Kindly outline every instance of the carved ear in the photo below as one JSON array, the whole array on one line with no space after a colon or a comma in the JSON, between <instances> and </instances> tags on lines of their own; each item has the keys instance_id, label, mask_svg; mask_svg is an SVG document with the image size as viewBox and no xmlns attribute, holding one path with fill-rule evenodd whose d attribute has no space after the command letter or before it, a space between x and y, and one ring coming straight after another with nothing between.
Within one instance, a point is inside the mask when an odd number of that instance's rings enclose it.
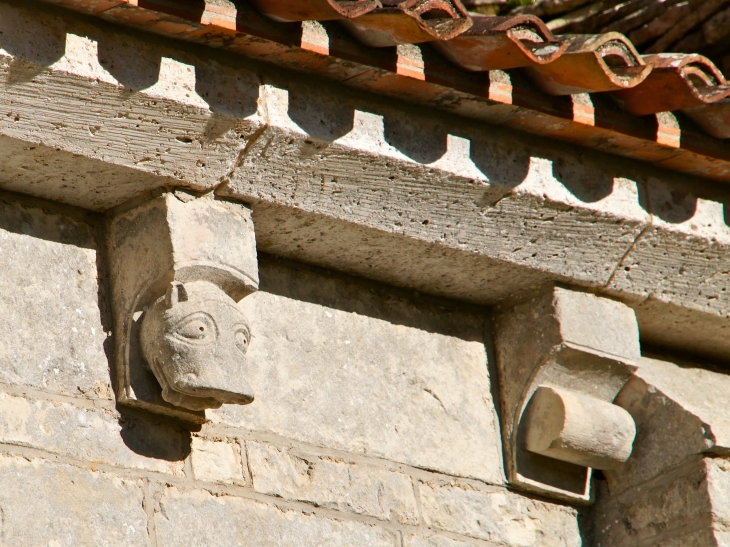
<instances>
[{"instance_id":1,"label":"carved ear","mask_svg":"<svg viewBox=\"0 0 730 547\"><path fill-rule=\"evenodd\" d=\"M167 291L165 299L165 303L168 308L173 306L180 302L184 302L188 300L188 295L183 283L172 281Z\"/></svg>"}]
</instances>

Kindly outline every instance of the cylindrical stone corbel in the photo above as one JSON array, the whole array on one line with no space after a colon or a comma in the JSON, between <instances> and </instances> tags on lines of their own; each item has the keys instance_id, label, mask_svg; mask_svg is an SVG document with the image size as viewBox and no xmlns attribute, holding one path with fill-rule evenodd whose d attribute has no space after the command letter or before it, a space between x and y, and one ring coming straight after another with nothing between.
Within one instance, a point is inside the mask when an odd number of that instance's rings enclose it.
<instances>
[{"instance_id":1,"label":"cylindrical stone corbel","mask_svg":"<svg viewBox=\"0 0 730 547\"><path fill-rule=\"evenodd\" d=\"M627 411L613 404L573 391L546 386L539 386L533 395L526 409L524 417L526 430L525 439L525 447L528 451L559 460L596 469L609 469L626 462L631 454L636 433L636 428L632 417Z\"/></svg>"}]
</instances>

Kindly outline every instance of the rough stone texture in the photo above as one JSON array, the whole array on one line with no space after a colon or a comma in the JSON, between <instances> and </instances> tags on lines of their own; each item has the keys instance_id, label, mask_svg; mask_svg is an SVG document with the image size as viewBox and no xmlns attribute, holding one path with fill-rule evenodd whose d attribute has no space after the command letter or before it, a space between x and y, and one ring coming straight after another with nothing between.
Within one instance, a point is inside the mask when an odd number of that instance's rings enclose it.
<instances>
[{"instance_id":1,"label":"rough stone texture","mask_svg":"<svg viewBox=\"0 0 730 547\"><path fill-rule=\"evenodd\" d=\"M147 421L133 418L121 418L116 412L77 407L67 403L32 400L0 393L0 442L9 444L33 447L57 454L66 455L91 464L104 463L122 467L182 475L183 462L188 441L187 435L171 426L154 425Z\"/></svg>"},{"instance_id":2,"label":"rough stone texture","mask_svg":"<svg viewBox=\"0 0 730 547\"><path fill-rule=\"evenodd\" d=\"M598 503L593 509L595 545L605 547L629 545L639 547L661 546L720 547L728 545L730 525L730 517L728 493L730 489L730 465L726 459L693 457L686 464L666 473L661 477L643 484L623 493L610 493L604 488L600 491Z\"/></svg>"},{"instance_id":3,"label":"rough stone texture","mask_svg":"<svg viewBox=\"0 0 730 547\"><path fill-rule=\"evenodd\" d=\"M632 456L626 464L607 475L614 492L642 483L682 463L692 456L708 452L727 454L730 449L730 425L724 408L730 383L730 375L702 369L683 362L683 367L671 362L656 359L642 358L635 376L618 396L615 402L631 413L637 426L637 435Z\"/></svg>"},{"instance_id":4,"label":"rough stone texture","mask_svg":"<svg viewBox=\"0 0 730 547\"><path fill-rule=\"evenodd\" d=\"M108 365L104 350L106 335L101 317L97 265L97 245L94 228L70 217L39 208L32 208L16 202L10 203L0 199L0 320L0 383L33 387L66 394L111 397Z\"/></svg>"},{"instance_id":5,"label":"rough stone texture","mask_svg":"<svg viewBox=\"0 0 730 547\"><path fill-rule=\"evenodd\" d=\"M427 526L475 538L516 547L577 547L582 545L577 519L577 512L572 508L534 500L497 488L485 489L463 484L419 481L418 485L424 522Z\"/></svg>"},{"instance_id":6,"label":"rough stone texture","mask_svg":"<svg viewBox=\"0 0 730 547\"><path fill-rule=\"evenodd\" d=\"M211 441L193 436L191 448L191 460L194 479L209 482L238 483L244 483L241 449L240 444L220 441Z\"/></svg>"},{"instance_id":7,"label":"rough stone texture","mask_svg":"<svg viewBox=\"0 0 730 547\"><path fill-rule=\"evenodd\" d=\"M396 521L406 524L418 524L418 510L411 478L405 474L375 467L355 464L324 457L296 455L290 451L269 444L246 441L248 461L252 473L254 489L258 492L288 499L311 502L319 506L373 516L379 519Z\"/></svg>"},{"instance_id":8,"label":"rough stone texture","mask_svg":"<svg viewBox=\"0 0 730 547\"><path fill-rule=\"evenodd\" d=\"M147 518L143 507L142 480L125 480L107 474L70 466L51 463L45 460L0 456L0 509L3 545L62 547L142 547L151 545L147 530Z\"/></svg>"},{"instance_id":9,"label":"rough stone texture","mask_svg":"<svg viewBox=\"0 0 730 547\"><path fill-rule=\"evenodd\" d=\"M646 340L718 357L730 356L726 320L728 305L724 296L726 239L715 239L699 208L687 217L669 215L653 204L652 176L670 193L680 186L693 187L689 202L701 199L717 210L727 198L727 190L640 164L552 143L453 116L360 94L304 76L267 69L262 80L245 61L76 19L71 13L56 18L23 2L3 1L0 22L0 110L9 114L0 118L0 186L101 211L162 186L211 190L254 204L263 250L395 284L481 303L491 303L556 280L612 293L637 307ZM681 188L669 200L674 206L683 201ZM686 260L688 267L671 269ZM627 266L636 275L624 276Z\"/></svg>"},{"instance_id":10,"label":"rough stone texture","mask_svg":"<svg viewBox=\"0 0 730 547\"><path fill-rule=\"evenodd\" d=\"M730 470L727 460L707 455L728 455L728 423L724 409L730 378L724 371L699 368L695 363L642 358L634 376L614 402L631 413L637 425L637 435L632 456L625 465L605 472L607 480L598 491L596 506L591 511L596 544L605 547L629 545L643 547L662 545L701 547L715 547L727 544L729 519L727 492L730 485Z\"/></svg>"},{"instance_id":11,"label":"rough stone texture","mask_svg":"<svg viewBox=\"0 0 730 547\"><path fill-rule=\"evenodd\" d=\"M438 535L432 534L433 535L421 536L406 536L403 541L404 547L469 547L477 544L463 541L453 539Z\"/></svg>"},{"instance_id":12,"label":"rough stone texture","mask_svg":"<svg viewBox=\"0 0 730 547\"><path fill-rule=\"evenodd\" d=\"M593 510L596 544L605 547L629 545L640 547L660 545L689 545L693 547L713 547L717 545L712 539L712 522L715 505L708 494L708 486L705 462L697 456L684 466L666 474L659 480L643 484L622 494L611 495L604 489L598 494L599 502Z\"/></svg>"},{"instance_id":13,"label":"rough stone texture","mask_svg":"<svg viewBox=\"0 0 730 547\"><path fill-rule=\"evenodd\" d=\"M396 547L399 543L396 535L381 528L360 523L326 519L292 510L282 510L253 501L227 496L215 497L205 491L182 491L170 487L164 493L159 503L160 510L156 515L158 547L230 547L235 546L258 547L296 545L300 547Z\"/></svg>"},{"instance_id":14,"label":"rough stone texture","mask_svg":"<svg viewBox=\"0 0 730 547\"><path fill-rule=\"evenodd\" d=\"M689 185L669 186L657 179L650 179L647 185L647 208L653 215L652 227L643 233L626 256L612 281L610 290L620 293L632 292L645 301L636 308L640 319L646 326L642 332L642 340L655 343L674 336L683 336L683 352L698 352L716 357L725 357L718 347L720 339L727 338L728 327L726 320L710 329L695 328L697 319L687 315L687 311L681 311L676 324L669 319L676 314L664 312L666 305L709 313L725 318L730 304L727 249L730 244L730 231L725 218L725 199L717 201L705 198ZM680 331L691 331L694 336L688 336Z\"/></svg>"},{"instance_id":15,"label":"rough stone texture","mask_svg":"<svg viewBox=\"0 0 730 547\"><path fill-rule=\"evenodd\" d=\"M148 190L168 185L184 186L199 190L214 188L234 164L240 148L258 124L244 119L256 111L258 80L254 73L239 66L224 72L215 60L196 70L179 62L196 59L175 46L120 30L95 26L71 17L57 17L45 6L41 9L23 2L13 6L5 2L0 7L0 70L11 94L2 93L2 111L13 113L0 122L10 145L2 148L0 175L4 188L23 191L29 183L46 189L43 197L58 199L70 194L78 197L61 200L101 210ZM161 123L161 113L178 119L174 124ZM92 85L77 88L72 81L83 78ZM40 103L35 88L40 86L45 90ZM63 90L70 83L75 90L71 94ZM82 104L95 104L94 108L77 108ZM42 103L43 114L36 111ZM225 86L220 78L225 73Z\"/></svg>"},{"instance_id":16,"label":"rough stone texture","mask_svg":"<svg viewBox=\"0 0 730 547\"><path fill-rule=\"evenodd\" d=\"M484 336L484 317L479 310L469 311L406 298L402 294L349 279L317 274L301 267L286 266L274 261L260 263L261 290L243 300L241 304L251 321L253 336L245 369L258 399L246 407L227 405L209 413L210 419L237 426L276 433L287 437L457 475L478 478L494 483L504 482L496 413L492 398Z\"/></svg>"}]
</instances>

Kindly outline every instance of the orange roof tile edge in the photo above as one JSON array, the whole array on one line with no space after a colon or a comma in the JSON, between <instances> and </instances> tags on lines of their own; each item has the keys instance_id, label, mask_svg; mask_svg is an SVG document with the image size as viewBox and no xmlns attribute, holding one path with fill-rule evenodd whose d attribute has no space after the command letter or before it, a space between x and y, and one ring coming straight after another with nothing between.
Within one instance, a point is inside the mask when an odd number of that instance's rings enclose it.
<instances>
[{"instance_id":1,"label":"orange roof tile edge","mask_svg":"<svg viewBox=\"0 0 730 547\"><path fill-rule=\"evenodd\" d=\"M200 0L43 0L121 24L192 42L223 49L288 68L314 73L345 84L435 107L469 117L655 164L665 168L721 181L730 181L730 144L709 136L696 123L680 114L676 124L662 125L663 116L634 116L622 110L607 93L595 93L589 96L550 96L550 86L538 86L547 64L538 64L537 56L524 70L468 72L429 46L422 48L422 62L400 56L394 47L368 47L357 41L336 21L321 21L329 39L328 47L308 43L301 23L279 23L262 15L252 6L239 1L238 9L228 9ZM576 72L594 64L598 70L625 87L641 86L651 70L628 41L611 45L615 50L575 47L576 43L592 43L589 36L568 38L572 41L564 55L552 55L554 60L575 55L582 58L573 72L569 63L562 62L555 74L568 70L567 78L574 81ZM397 0L386 0L382 3L367 0L367 18L382 13L399 16ZM319 14L333 0L279 0L282 5L300 2ZM711 104L703 106L705 118L713 116L715 107L720 120L728 119L726 101L719 101L716 107ZM403 14L416 7L434 0L404 0ZM505 19L495 35L505 34L510 28L509 18ZM546 44L555 43L555 37L542 36ZM449 42L441 41L438 49L449 48ZM725 132L715 127L711 133L722 136ZM467 33L471 25L463 25L462 33ZM460 0L447 0L459 7ZM626 65L615 66L615 58ZM348 17L337 13L332 19ZM396 17L396 26L405 24ZM663 92L670 94L676 91L670 88ZM532 71L540 67L542 74Z\"/></svg>"}]
</instances>

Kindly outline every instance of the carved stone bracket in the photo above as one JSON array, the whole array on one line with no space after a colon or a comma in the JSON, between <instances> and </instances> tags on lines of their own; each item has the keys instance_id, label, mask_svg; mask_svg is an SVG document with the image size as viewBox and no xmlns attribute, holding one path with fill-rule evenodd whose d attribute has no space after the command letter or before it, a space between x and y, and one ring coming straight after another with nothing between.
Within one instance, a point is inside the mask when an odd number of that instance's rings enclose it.
<instances>
[{"instance_id":1,"label":"carved stone bracket","mask_svg":"<svg viewBox=\"0 0 730 547\"><path fill-rule=\"evenodd\" d=\"M258 269L254 231L250 210L243 205L218 201L210 197L196 199L186 194L169 193L115 216L109 223L108 240L115 323L118 402L197 423L205 422L204 408L216 408L225 403L249 404L255 396L245 376L245 354L251 339L250 326L236 303L258 289Z\"/></svg>"},{"instance_id":2,"label":"carved stone bracket","mask_svg":"<svg viewBox=\"0 0 730 547\"><path fill-rule=\"evenodd\" d=\"M637 367L633 364L640 358L638 325L633 310L617 301L556 287L528 301L499 311L496 321L496 344L502 406L506 469L510 483L520 488L574 502L590 502L592 469L607 469L619 466L629 458L636 433L635 425L630 413L612 403Z\"/></svg>"}]
</instances>

